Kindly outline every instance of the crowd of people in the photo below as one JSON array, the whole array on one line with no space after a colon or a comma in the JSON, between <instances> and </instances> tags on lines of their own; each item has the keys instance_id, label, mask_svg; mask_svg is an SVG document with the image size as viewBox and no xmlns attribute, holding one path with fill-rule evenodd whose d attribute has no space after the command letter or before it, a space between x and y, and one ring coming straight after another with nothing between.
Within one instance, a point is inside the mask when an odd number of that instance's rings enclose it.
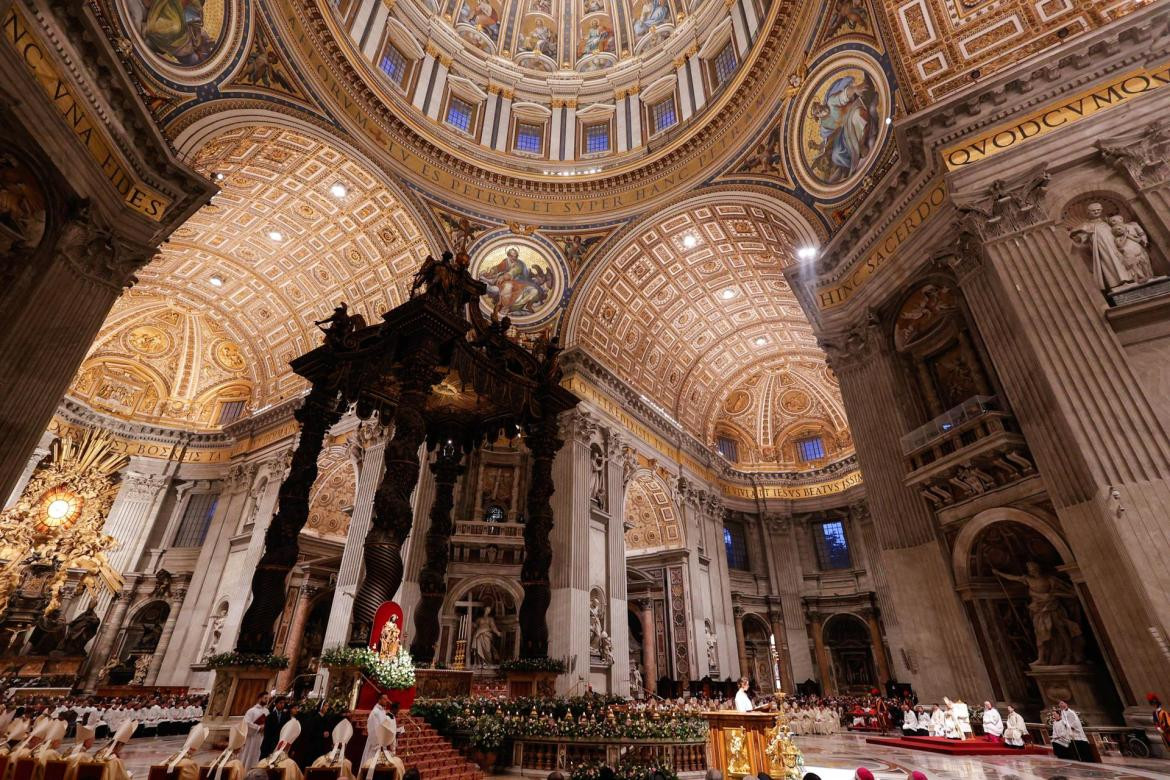
<instances>
[{"instance_id":1,"label":"crowd of people","mask_svg":"<svg viewBox=\"0 0 1170 780\"><path fill-rule=\"evenodd\" d=\"M54 698L38 697L0 705L0 729L14 722L24 721L29 724L45 716L66 721L66 736L72 736L78 724L95 727L97 739L109 738L122 724L132 721L137 725L133 736L166 736L186 734L196 724L202 720L206 698L197 696L174 697L144 696L134 698L112 697L62 697Z\"/></svg>"}]
</instances>

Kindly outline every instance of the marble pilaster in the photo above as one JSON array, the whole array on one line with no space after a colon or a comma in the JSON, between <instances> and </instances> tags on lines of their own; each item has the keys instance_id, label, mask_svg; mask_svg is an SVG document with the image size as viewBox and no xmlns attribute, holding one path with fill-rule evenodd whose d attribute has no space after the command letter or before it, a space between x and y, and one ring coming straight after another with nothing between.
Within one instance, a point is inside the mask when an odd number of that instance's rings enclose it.
<instances>
[{"instance_id":1,"label":"marble pilaster","mask_svg":"<svg viewBox=\"0 0 1170 780\"><path fill-rule=\"evenodd\" d=\"M163 474L147 474L136 472L124 472L118 493L103 526L103 532L115 538L119 545L107 555L109 564L114 571L121 573L133 570L142 554L144 547L154 525L171 478ZM100 616L112 600L112 594L103 589L97 596L95 609Z\"/></svg>"},{"instance_id":2,"label":"marble pilaster","mask_svg":"<svg viewBox=\"0 0 1170 780\"><path fill-rule=\"evenodd\" d=\"M36 468L43 459L49 454L49 450L47 446L38 446L33 452L3 506L3 510L9 508L18 500ZM45 439L42 438L42 445Z\"/></svg>"},{"instance_id":3,"label":"marble pilaster","mask_svg":"<svg viewBox=\"0 0 1170 780\"><path fill-rule=\"evenodd\" d=\"M91 690L97 685L100 672L109 659L114 643L127 612L132 594L125 590L113 595L104 614L98 634L93 643L89 652L89 665L84 686L87 690Z\"/></svg>"},{"instance_id":4,"label":"marble pilaster","mask_svg":"<svg viewBox=\"0 0 1170 780\"><path fill-rule=\"evenodd\" d=\"M610 693L622 696L630 696L630 689L628 603L627 594L625 529L624 522L625 485L622 455L623 440L620 434L611 430L606 432L606 462L607 498L606 507L608 518L606 530L606 570L608 574L609 620L608 624L614 660L610 670Z\"/></svg>"},{"instance_id":5,"label":"marble pilaster","mask_svg":"<svg viewBox=\"0 0 1170 780\"><path fill-rule=\"evenodd\" d=\"M187 589L185 585L175 587L172 595L169 600L170 609L144 682L146 686L155 685L164 661L170 647Z\"/></svg>"}]
</instances>

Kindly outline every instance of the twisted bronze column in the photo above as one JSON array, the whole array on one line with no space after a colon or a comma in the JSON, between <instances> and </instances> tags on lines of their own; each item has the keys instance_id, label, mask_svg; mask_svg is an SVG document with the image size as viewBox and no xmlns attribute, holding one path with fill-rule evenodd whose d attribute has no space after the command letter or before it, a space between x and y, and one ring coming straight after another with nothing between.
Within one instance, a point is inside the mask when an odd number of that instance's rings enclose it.
<instances>
[{"instance_id":1,"label":"twisted bronze column","mask_svg":"<svg viewBox=\"0 0 1170 780\"><path fill-rule=\"evenodd\" d=\"M298 535L308 519L310 493L318 473L318 461L327 431L342 417L337 402L337 389L327 382L318 382L313 385L303 404L293 415L301 425L300 437L292 457L288 475L279 489L278 510L266 530L264 551L252 579L252 600L243 617L236 649L248 653L271 653L275 641L275 624L284 608L286 592L285 580L298 558Z\"/></svg>"},{"instance_id":2,"label":"twisted bronze column","mask_svg":"<svg viewBox=\"0 0 1170 780\"><path fill-rule=\"evenodd\" d=\"M425 665L433 662L440 629L439 615L445 596L450 540L453 530L451 515L454 502L454 485L464 470L462 463L463 455L460 445L449 442L440 446L435 462L430 465L435 477L435 495L430 514L430 524L426 539L426 561L419 578L421 597L414 616L414 637L411 647L411 653L416 665Z\"/></svg>"},{"instance_id":3,"label":"twisted bronze column","mask_svg":"<svg viewBox=\"0 0 1170 780\"><path fill-rule=\"evenodd\" d=\"M386 446L384 456L384 475L374 497L371 525L365 541L364 560L364 577L355 597L352 635L356 641L366 642L377 609L384 602L393 598L402 582L403 572L401 548L410 532L413 521L412 493L418 482L420 468L418 451L427 436L423 411L433 383L436 379L434 367L436 360L430 352L421 351L405 371L399 402L394 419L394 436Z\"/></svg>"},{"instance_id":4,"label":"twisted bronze column","mask_svg":"<svg viewBox=\"0 0 1170 780\"><path fill-rule=\"evenodd\" d=\"M524 596L519 612L521 637L520 656L524 658L536 658L548 656L548 631L546 615L551 599L549 574L552 558L550 536L553 525L551 497L554 491L552 476L553 461L563 442L559 437L559 427L555 415L547 413L537 423L529 427L527 442L532 458L531 476L527 499L528 517L524 532L526 554L521 573L521 580Z\"/></svg>"}]
</instances>

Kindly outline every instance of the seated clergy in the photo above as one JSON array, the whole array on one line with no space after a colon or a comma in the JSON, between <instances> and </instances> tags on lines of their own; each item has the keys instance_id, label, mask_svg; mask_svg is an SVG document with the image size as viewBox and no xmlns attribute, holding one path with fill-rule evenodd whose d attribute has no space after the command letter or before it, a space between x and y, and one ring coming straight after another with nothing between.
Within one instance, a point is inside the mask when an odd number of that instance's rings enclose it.
<instances>
[{"instance_id":1,"label":"seated clergy","mask_svg":"<svg viewBox=\"0 0 1170 780\"><path fill-rule=\"evenodd\" d=\"M114 733L110 741L96 753L92 762L84 762L102 765L103 771L101 776L102 780L130 780L130 774L126 769L120 755L123 746L129 742L140 724L134 720L129 720L122 723ZM82 768L78 766L79 774Z\"/></svg>"},{"instance_id":2,"label":"seated clergy","mask_svg":"<svg viewBox=\"0 0 1170 780\"><path fill-rule=\"evenodd\" d=\"M59 749L66 733L68 724L65 720L58 719L50 721L44 740L34 752L32 756L36 763L36 768L33 776L35 780L41 780L44 776L46 764L50 761L58 761L62 758Z\"/></svg>"},{"instance_id":3,"label":"seated clergy","mask_svg":"<svg viewBox=\"0 0 1170 780\"><path fill-rule=\"evenodd\" d=\"M313 769L330 768L337 768L339 780L354 780L352 769L352 762L345 758L345 749L354 732L352 724L348 720L342 719L334 728L332 732L332 739L333 747L331 751L315 760L312 765Z\"/></svg>"},{"instance_id":4,"label":"seated clergy","mask_svg":"<svg viewBox=\"0 0 1170 780\"><path fill-rule=\"evenodd\" d=\"M986 739L991 742L999 742L1004 730L1004 726L1003 721L997 709L993 707L989 701L985 701L982 718L983 724L983 728Z\"/></svg>"},{"instance_id":5,"label":"seated clergy","mask_svg":"<svg viewBox=\"0 0 1170 780\"><path fill-rule=\"evenodd\" d=\"M917 718L915 714L908 704L903 704L902 711L902 720L901 729L904 736L916 736L918 733L918 725Z\"/></svg>"},{"instance_id":6,"label":"seated clergy","mask_svg":"<svg viewBox=\"0 0 1170 780\"><path fill-rule=\"evenodd\" d=\"M1010 704L1008 707L1008 717L1006 720L1003 733L1003 738L1006 745L1013 748L1023 748L1025 745L1024 740L1024 736L1026 732L1026 723L1022 717Z\"/></svg>"},{"instance_id":7,"label":"seated clergy","mask_svg":"<svg viewBox=\"0 0 1170 780\"><path fill-rule=\"evenodd\" d=\"M375 740L377 746L374 753L360 769L359 777L363 780L382 780L378 776L388 774L395 780L402 780L404 772L404 763L392 753L391 747L396 739L396 731L393 722L383 720L377 727L374 733L369 734L369 738Z\"/></svg>"},{"instance_id":8,"label":"seated clergy","mask_svg":"<svg viewBox=\"0 0 1170 780\"><path fill-rule=\"evenodd\" d=\"M29 728L29 723L27 719L19 718L9 724L3 737L3 745L0 745L0 754L7 756L28 736Z\"/></svg>"},{"instance_id":9,"label":"seated clergy","mask_svg":"<svg viewBox=\"0 0 1170 780\"><path fill-rule=\"evenodd\" d=\"M933 737L943 737L946 733L946 717L939 706L935 703L932 710L929 721L929 735Z\"/></svg>"},{"instance_id":10,"label":"seated clergy","mask_svg":"<svg viewBox=\"0 0 1170 780\"><path fill-rule=\"evenodd\" d=\"M151 767L150 777L156 777L160 768L162 776L170 780L199 780L199 768L193 757L194 753L201 747L209 734L209 729L201 724L195 726L188 734L183 746L178 752L168 758L161 767Z\"/></svg>"},{"instance_id":11,"label":"seated clergy","mask_svg":"<svg viewBox=\"0 0 1170 780\"><path fill-rule=\"evenodd\" d=\"M273 752L257 764L257 768L268 770L278 770L281 780L302 780L302 773L296 762L289 757L288 752L290 747L300 735L301 729L300 722L294 718L286 722L280 731L278 741ZM268 772L268 777L272 778L272 773Z\"/></svg>"},{"instance_id":12,"label":"seated clergy","mask_svg":"<svg viewBox=\"0 0 1170 780\"><path fill-rule=\"evenodd\" d=\"M8 762L4 771L3 780L13 780L16 775L17 766L22 759L30 759L34 751L44 740L52 723L46 717L35 722L24 738L11 749L8 756Z\"/></svg>"},{"instance_id":13,"label":"seated clergy","mask_svg":"<svg viewBox=\"0 0 1170 780\"><path fill-rule=\"evenodd\" d=\"M207 780L242 780L244 773L244 768L239 757L239 752L246 742L248 735L248 727L246 722L241 721L238 726L230 731L228 735L228 743L226 749L207 766Z\"/></svg>"},{"instance_id":14,"label":"seated clergy","mask_svg":"<svg viewBox=\"0 0 1170 780\"><path fill-rule=\"evenodd\" d=\"M76 743L68 750L64 756L66 764L65 780L75 780L79 763L90 758L88 751L92 749L96 736L96 727L89 725L79 724L76 729Z\"/></svg>"}]
</instances>

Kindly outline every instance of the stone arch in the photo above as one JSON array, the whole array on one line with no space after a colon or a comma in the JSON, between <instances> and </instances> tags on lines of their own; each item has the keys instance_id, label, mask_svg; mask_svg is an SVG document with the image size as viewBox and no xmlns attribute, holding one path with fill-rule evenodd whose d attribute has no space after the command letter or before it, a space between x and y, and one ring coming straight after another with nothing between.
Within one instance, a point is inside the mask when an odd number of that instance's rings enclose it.
<instances>
[{"instance_id":1,"label":"stone arch","mask_svg":"<svg viewBox=\"0 0 1170 780\"><path fill-rule=\"evenodd\" d=\"M1070 547L1050 521L1040 516L1012 507L997 507L982 511L968 521L956 537L952 546L952 566L955 576L956 587L961 590L969 586L971 582L970 562L974 544L982 532L991 525L1000 522L1015 522L1032 529L1045 538L1055 549L1065 564L1075 564L1075 559Z\"/></svg>"},{"instance_id":2,"label":"stone arch","mask_svg":"<svg viewBox=\"0 0 1170 780\"><path fill-rule=\"evenodd\" d=\"M471 638L463 635L469 632L473 620L483 614L479 608L475 608L471 619L465 617L467 611L458 604L467 600L470 595L481 595L486 588L495 590L492 606L497 626L501 636L497 644L501 661L517 657L520 642L518 616L519 607L523 600L523 592L518 582L498 575L485 574L470 577L449 586L440 613L440 629L439 648L435 658L450 664L455 658L458 640ZM472 667L472 654L469 645L465 650L464 661L468 669Z\"/></svg>"},{"instance_id":3,"label":"stone arch","mask_svg":"<svg viewBox=\"0 0 1170 780\"><path fill-rule=\"evenodd\" d=\"M775 640L771 626L765 616L752 612L746 612L743 617L744 648L748 674L754 682L757 690L762 693L770 693L778 689L776 662L773 654Z\"/></svg>"},{"instance_id":4,"label":"stone arch","mask_svg":"<svg viewBox=\"0 0 1170 780\"><path fill-rule=\"evenodd\" d=\"M622 516L631 526L625 535L627 550L635 554L684 546L685 534L678 510L668 488L661 478L648 469L639 468L627 484Z\"/></svg>"},{"instance_id":5,"label":"stone arch","mask_svg":"<svg viewBox=\"0 0 1170 780\"><path fill-rule=\"evenodd\" d=\"M868 623L860 616L852 612L840 612L829 616L821 628L823 641L829 652L831 668L828 672L838 693L864 693L877 686L879 682Z\"/></svg>"}]
</instances>

